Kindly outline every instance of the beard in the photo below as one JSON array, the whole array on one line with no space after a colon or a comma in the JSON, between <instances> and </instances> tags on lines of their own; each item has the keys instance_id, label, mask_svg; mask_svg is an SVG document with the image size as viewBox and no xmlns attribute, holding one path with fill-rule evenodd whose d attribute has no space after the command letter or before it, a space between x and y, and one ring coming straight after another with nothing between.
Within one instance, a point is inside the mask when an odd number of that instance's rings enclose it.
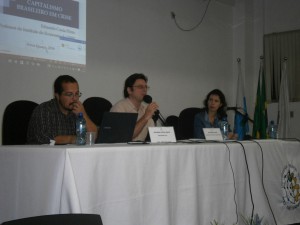
<instances>
[{"instance_id":1,"label":"beard","mask_svg":"<svg viewBox=\"0 0 300 225\"><path fill-rule=\"evenodd\" d=\"M77 102L73 102L69 103L63 102L59 99L58 104L59 102L59 108L60 106L61 110L66 111L69 113L71 113L74 109L74 104Z\"/></svg>"}]
</instances>

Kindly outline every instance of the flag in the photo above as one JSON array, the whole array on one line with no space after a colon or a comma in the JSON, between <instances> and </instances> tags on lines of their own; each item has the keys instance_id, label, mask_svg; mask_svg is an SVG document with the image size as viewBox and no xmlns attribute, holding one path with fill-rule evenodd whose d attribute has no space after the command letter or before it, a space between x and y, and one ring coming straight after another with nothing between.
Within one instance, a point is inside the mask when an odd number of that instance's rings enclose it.
<instances>
[{"instance_id":1,"label":"flag","mask_svg":"<svg viewBox=\"0 0 300 225\"><path fill-rule=\"evenodd\" d=\"M290 122L290 117L289 112L290 114L289 105L289 91L288 87L287 68L287 62L286 57L283 63L283 67L281 76L280 87L279 97L278 110L278 120L277 118L278 124L278 137L281 138L288 138L289 136Z\"/></svg>"},{"instance_id":2,"label":"flag","mask_svg":"<svg viewBox=\"0 0 300 225\"><path fill-rule=\"evenodd\" d=\"M238 140L243 140L245 136L249 131L248 119L247 108L245 93L244 81L241 70L241 62L239 58L238 60L238 79L237 88L236 109L237 109L235 113L234 126L235 133L238 134Z\"/></svg>"},{"instance_id":3,"label":"flag","mask_svg":"<svg viewBox=\"0 0 300 225\"><path fill-rule=\"evenodd\" d=\"M253 128L253 132L252 134L253 138L262 139L266 139L267 137L267 127L268 123L267 114L266 91L265 86L265 78L263 61L263 57L261 57L260 64L259 74L257 90L256 101L254 117Z\"/></svg>"}]
</instances>

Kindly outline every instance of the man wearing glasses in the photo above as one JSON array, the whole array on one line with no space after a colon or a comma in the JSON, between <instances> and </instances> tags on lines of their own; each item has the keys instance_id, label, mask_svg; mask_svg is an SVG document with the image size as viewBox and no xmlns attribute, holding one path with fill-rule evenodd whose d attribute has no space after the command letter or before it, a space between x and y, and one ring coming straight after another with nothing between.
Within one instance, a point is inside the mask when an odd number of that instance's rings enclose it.
<instances>
[{"instance_id":1,"label":"man wearing glasses","mask_svg":"<svg viewBox=\"0 0 300 225\"><path fill-rule=\"evenodd\" d=\"M111 108L111 112L121 112L138 113L138 117L133 136L133 141L145 141L148 133L148 127L155 126L154 122L152 118L155 112L158 108L157 102L153 102L147 105L143 100L144 96L147 95L147 90L150 88L147 84L148 78L143 74L136 73L128 77L125 82L123 92L124 98L118 102Z\"/></svg>"},{"instance_id":2,"label":"man wearing glasses","mask_svg":"<svg viewBox=\"0 0 300 225\"><path fill-rule=\"evenodd\" d=\"M74 144L76 141L76 117L79 112L82 112L86 121L87 131L97 131L97 127L90 119L85 111L83 105L79 100L81 95L78 83L75 78L68 75L61 75L54 81L54 92L55 98L39 105L34 111L30 120L27 135L27 140L28 144L49 144L50 140L54 140L56 144Z\"/></svg>"}]
</instances>

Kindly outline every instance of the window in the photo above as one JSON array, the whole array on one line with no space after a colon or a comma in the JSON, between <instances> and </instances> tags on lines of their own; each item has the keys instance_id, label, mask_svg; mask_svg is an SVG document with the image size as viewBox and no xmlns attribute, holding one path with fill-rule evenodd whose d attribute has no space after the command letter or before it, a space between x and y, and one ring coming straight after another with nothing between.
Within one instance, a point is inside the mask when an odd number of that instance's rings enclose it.
<instances>
[{"instance_id":1,"label":"window","mask_svg":"<svg viewBox=\"0 0 300 225\"><path fill-rule=\"evenodd\" d=\"M265 62L266 82L267 100L275 102L279 99L280 82L283 66L284 58L287 58L287 72L289 89L289 93L290 101L300 101L300 36L300 29L295 31L291 31L279 33L275 33L264 35L264 52Z\"/></svg>"}]
</instances>

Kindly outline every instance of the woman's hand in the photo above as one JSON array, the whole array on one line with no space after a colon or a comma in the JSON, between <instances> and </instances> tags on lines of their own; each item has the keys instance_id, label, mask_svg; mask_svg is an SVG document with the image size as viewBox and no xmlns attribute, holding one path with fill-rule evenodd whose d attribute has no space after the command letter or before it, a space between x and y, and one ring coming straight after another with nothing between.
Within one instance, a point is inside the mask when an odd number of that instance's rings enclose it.
<instances>
[{"instance_id":1,"label":"woman's hand","mask_svg":"<svg viewBox=\"0 0 300 225\"><path fill-rule=\"evenodd\" d=\"M228 139L233 140L237 140L238 136L238 134L231 132L229 132L228 135Z\"/></svg>"}]
</instances>

